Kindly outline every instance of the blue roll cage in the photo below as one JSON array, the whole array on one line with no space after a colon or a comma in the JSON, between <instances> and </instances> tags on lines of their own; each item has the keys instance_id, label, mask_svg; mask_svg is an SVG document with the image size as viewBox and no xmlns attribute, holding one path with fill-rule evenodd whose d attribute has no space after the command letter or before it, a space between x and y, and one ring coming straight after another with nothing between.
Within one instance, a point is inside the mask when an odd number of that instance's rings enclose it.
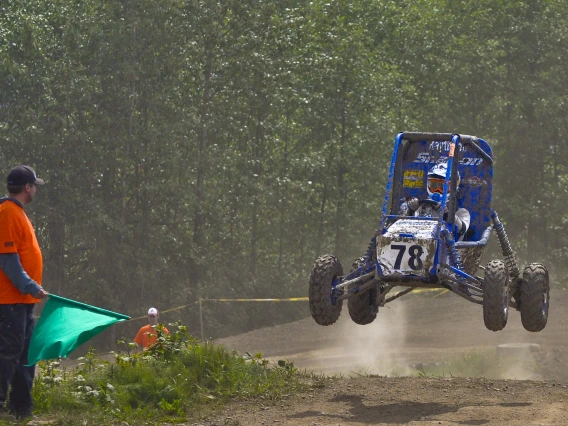
<instances>
[{"instance_id":1,"label":"blue roll cage","mask_svg":"<svg viewBox=\"0 0 568 426\"><path fill-rule=\"evenodd\" d=\"M389 284L412 286L410 281L423 283L431 287L445 287L465 298L476 303L481 303L479 299L479 290L482 284L481 279L470 275L462 270L458 248L486 245L491 231L491 225L486 228L479 240L468 242L456 242L454 221L456 205L445 222L442 217L436 218L412 217L390 214L389 207L393 190L393 184L397 162L402 160L399 154L400 147L405 140L412 142L428 142L441 141L450 142L447 163L447 169L440 209L445 209L448 202L448 196L452 182L457 182L458 164L454 154L459 152L460 144L467 144L476 154L490 165L489 172L491 178L493 160L489 146L483 139L479 139L473 136L447 133L433 133L401 132L396 135L385 196L382 209L380 223L376 234L381 236L387 231L388 225L401 218L420 221L438 221L433 237L438 243L433 265L428 276L409 276L399 282L393 282ZM380 280L383 275L377 258L371 259L369 255L363 264L357 269L342 277L337 277L332 284L332 300L344 299L365 289L366 283L359 286L351 286L345 294L343 290L348 287L346 283L366 282L363 278L368 277L374 272ZM484 215L483 219L486 223L492 220L494 225L502 226L499 221L495 212L490 209L490 218ZM452 286L442 285L440 281L440 266L443 266L444 280L454 282ZM367 255L374 249L374 237L370 244ZM440 259L447 259L448 263L440 264ZM491 188L489 187L489 201L491 197Z\"/></svg>"}]
</instances>

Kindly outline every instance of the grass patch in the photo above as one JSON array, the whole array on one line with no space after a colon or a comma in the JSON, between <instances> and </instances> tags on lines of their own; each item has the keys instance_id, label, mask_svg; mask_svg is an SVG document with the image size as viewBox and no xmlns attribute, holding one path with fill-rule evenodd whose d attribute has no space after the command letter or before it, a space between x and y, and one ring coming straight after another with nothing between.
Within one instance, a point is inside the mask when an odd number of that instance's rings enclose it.
<instances>
[{"instance_id":1,"label":"grass patch","mask_svg":"<svg viewBox=\"0 0 568 426\"><path fill-rule=\"evenodd\" d=\"M33 392L36 415L57 420L55 424L72 425L119 424L124 421L131 425L184 422L189 418L197 418L209 415L228 401L234 399L251 399L276 400L285 395L300 391L306 387L306 382L292 363L283 361L273 364L262 358L261 354L241 356L221 346L199 341L188 335L186 327L178 323L170 325L172 332L169 336L158 327L156 344L143 353L131 353L132 345L127 343L126 352L115 354L115 362L101 361L91 349L78 366L71 370L61 369L59 362L39 362L40 372L34 383Z\"/></svg>"}]
</instances>

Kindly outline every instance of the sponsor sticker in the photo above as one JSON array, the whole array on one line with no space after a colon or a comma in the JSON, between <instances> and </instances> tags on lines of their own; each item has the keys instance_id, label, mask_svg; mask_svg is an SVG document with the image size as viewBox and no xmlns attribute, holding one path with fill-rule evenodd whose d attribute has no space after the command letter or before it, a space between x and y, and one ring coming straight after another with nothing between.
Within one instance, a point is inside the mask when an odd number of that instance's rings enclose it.
<instances>
[{"instance_id":1,"label":"sponsor sticker","mask_svg":"<svg viewBox=\"0 0 568 426\"><path fill-rule=\"evenodd\" d=\"M426 152L420 152L417 156L413 162L416 163L429 164L433 164L439 162L441 157L430 154ZM483 162L483 158L469 157L459 159L459 164L466 166L480 166Z\"/></svg>"},{"instance_id":2,"label":"sponsor sticker","mask_svg":"<svg viewBox=\"0 0 568 426\"><path fill-rule=\"evenodd\" d=\"M432 151L445 152L450 150L453 145L455 148L455 143L447 141L434 141L430 143L429 148ZM460 152L464 152L466 151L466 147L464 145L460 144L459 145L459 150Z\"/></svg>"},{"instance_id":3,"label":"sponsor sticker","mask_svg":"<svg viewBox=\"0 0 568 426\"><path fill-rule=\"evenodd\" d=\"M464 179L463 183L475 187L479 187L485 185L487 185L487 181L479 178L480 177L474 176Z\"/></svg>"},{"instance_id":4,"label":"sponsor sticker","mask_svg":"<svg viewBox=\"0 0 568 426\"><path fill-rule=\"evenodd\" d=\"M408 188L421 188L424 183L424 170L408 170L404 172L403 183L403 187Z\"/></svg>"}]
</instances>

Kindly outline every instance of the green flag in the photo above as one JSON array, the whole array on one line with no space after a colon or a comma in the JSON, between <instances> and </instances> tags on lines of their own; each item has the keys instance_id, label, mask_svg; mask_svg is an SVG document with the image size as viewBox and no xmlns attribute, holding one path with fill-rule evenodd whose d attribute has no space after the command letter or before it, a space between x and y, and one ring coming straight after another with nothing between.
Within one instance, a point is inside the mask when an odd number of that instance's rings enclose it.
<instances>
[{"instance_id":1,"label":"green flag","mask_svg":"<svg viewBox=\"0 0 568 426\"><path fill-rule=\"evenodd\" d=\"M28 353L28 365L32 365L41 360L55 359L61 357L65 358L76 348L104 330L112 324L130 319L131 317L50 294L45 306L33 332Z\"/></svg>"}]
</instances>

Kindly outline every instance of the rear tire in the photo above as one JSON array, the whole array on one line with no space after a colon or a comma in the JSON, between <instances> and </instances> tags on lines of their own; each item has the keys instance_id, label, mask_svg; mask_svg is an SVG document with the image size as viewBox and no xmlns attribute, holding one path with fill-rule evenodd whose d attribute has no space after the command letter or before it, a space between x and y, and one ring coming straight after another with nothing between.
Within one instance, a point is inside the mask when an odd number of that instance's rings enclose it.
<instances>
[{"instance_id":1,"label":"rear tire","mask_svg":"<svg viewBox=\"0 0 568 426\"><path fill-rule=\"evenodd\" d=\"M376 318L378 311L378 307L376 304L377 292L377 288L374 287L361 294L353 294L348 300L348 308L350 317L356 324L365 325L372 323ZM353 270L357 269L364 261L364 259L359 259L353 263Z\"/></svg>"},{"instance_id":2,"label":"rear tire","mask_svg":"<svg viewBox=\"0 0 568 426\"><path fill-rule=\"evenodd\" d=\"M378 306L376 305L377 289L373 288L363 293L352 295L348 300L349 315L354 322L360 325L366 325L372 323L376 318L378 311Z\"/></svg>"},{"instance_id":3,"label":"rear tire","mask_svg":"<svg viewBox=\"0 0 568 426\"><path fill-rule=\"evenodd\" d=\"M343 301L339 300L332 301L332 285L335 278L343 275L343 270L339 259L331 255L325 255L318 258L315 263L310 277L309 288L309 303L311 314L316 323L326 326L336 322L341 312Z\"/></svg>"},{"instance_id":4,"label":"rear tire","mask_svg":"<svg viewBox=\"0 0 568 426\"><path fill-rule=\"evenodd\" d=\"M492 331L500 331L506 326L508 317L509 293L509 277L505 262L498 260L493 260L488 263L486 267L483 285L483 315L486 328Z\"/></svg>"},{"instance_id":5,"label":"rear tire","mask_svg":"<svg viewBox=\"0 0 568 426\"><path fill-rule=\"evenodd\" d=\"M549 277L548 272L544 265L537 263L532 263L525 268L523 274L523 280L521 284L520 304L521 318L523 326L527 331L538 332L544 329L547 323L549 307Z\"/></svg>"}]
</instances>

